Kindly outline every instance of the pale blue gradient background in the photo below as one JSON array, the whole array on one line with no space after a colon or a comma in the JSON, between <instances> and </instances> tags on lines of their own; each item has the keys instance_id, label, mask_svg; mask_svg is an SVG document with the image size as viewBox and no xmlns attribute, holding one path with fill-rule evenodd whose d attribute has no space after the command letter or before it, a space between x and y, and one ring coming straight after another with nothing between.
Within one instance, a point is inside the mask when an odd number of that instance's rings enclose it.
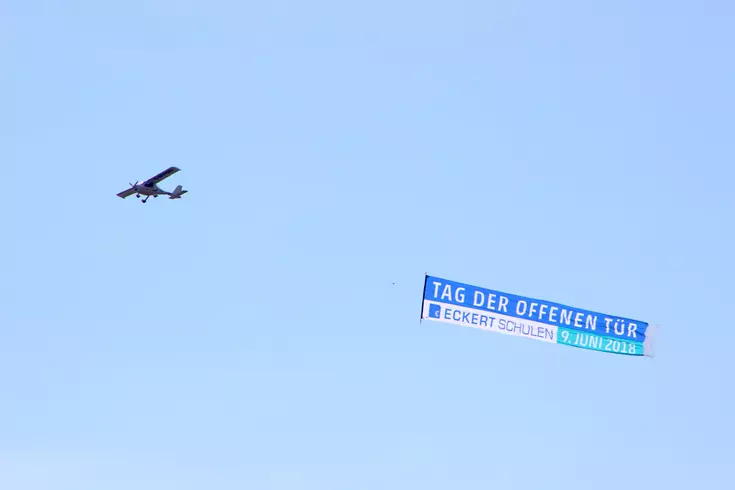
<instances>
[{"instance_id":1,"label":"pale blue gradient background","mask_svg":"<svg viewBox=\"0 0 735 490\"><path fill-rule=\"evenodd\" d=\"M223 489L731 489L735 433L733 299L733 157L735 5L725 1L480 1L262 2L154 0L45 2L0 1L0 157L3 221L0 321L0 489ZM637 359L552 345L419 320L424 272L472 284L662 324L655 360ZM163 186L182 184L191 191L181 201L120 199L114 193L171 165L183 169Z\"/></svg>"}]
</instances>

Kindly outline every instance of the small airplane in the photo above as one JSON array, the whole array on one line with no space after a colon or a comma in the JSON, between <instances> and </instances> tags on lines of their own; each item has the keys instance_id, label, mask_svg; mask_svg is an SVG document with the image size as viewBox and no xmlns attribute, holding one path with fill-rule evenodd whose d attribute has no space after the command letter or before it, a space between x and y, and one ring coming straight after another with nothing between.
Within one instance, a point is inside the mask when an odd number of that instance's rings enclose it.
<instances>
[{"instance_id":1,"label":"small airplane","mask_svg":"<svg viewBox=\"0 0 735 490\"><path fill-rule=\"evenodd\" d=\"M131 183L129 188L116 195L124 199L135 193L138 199L142 195L147 196L140 202L145 203L151 195L156 198L160 195L168 195L170 199L180 199L182 195L189 191L183 190L181 185L178 185L173 192L168 192L159 188L157 184L165 179L181 170L176 167L170 167L151 178L139 184L137 180L135 184Z\"/></svg>"}]
</instances>

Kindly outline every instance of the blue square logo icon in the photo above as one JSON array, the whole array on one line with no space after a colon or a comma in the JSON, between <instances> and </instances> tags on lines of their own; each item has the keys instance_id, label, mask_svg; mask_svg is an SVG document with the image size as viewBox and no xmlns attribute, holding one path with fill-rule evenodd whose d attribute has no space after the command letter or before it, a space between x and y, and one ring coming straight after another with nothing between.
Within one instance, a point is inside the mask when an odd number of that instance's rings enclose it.
<instances>
[{"instance_id":1,"label":"blue square logo icon","mask_svg":"<svg viewBox=\"0 0 735 490\"><path fill-rule=\"evenodd\" d=\"M440 318L441 314L441 306L437 304L430 304L429 311L429 317L432 318Z\"/></svg>"}]
</instances>

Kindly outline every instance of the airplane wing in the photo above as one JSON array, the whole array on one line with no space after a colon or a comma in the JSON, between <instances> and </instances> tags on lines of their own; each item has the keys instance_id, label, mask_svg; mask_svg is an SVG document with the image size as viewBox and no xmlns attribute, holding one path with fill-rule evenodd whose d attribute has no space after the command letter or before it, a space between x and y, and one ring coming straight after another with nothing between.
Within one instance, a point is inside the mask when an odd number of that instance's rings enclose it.
<instances>
[{"instance_id":1,"label":"airplane wing","mask_svg":"<svg viewBox=\"0 0 735 490\"><path fill-rule=\"evenodd\" d=\"M158 183L169 177L179 171L180 169L176 167L169 167L169 168L161 172L155 176L147 180L143 184L146 186L150 186Z\"/></svg>"},{"instance_id":2,"label":"airplane wing","mask_svg":"<svg viewBox=\"0 0 735 490\"><path fill-rule=\"evenodd\" d=\"M117 194L117 196L118 196L124 199L129 196L135 194L136 191L135 191L132 187L128 189Z\"/></svg>"}]
</instances>

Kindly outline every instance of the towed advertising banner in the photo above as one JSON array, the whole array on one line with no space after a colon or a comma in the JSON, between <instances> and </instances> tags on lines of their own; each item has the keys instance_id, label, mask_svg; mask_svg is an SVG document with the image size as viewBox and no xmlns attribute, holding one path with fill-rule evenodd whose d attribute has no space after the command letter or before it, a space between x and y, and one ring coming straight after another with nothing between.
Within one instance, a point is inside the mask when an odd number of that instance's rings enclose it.
<instances>
[{"instance_id":1,"label":"towed advertising banner","mask_svg":"<svg viewBox=\"0 0 735 490\"><path fill-rule=\"evenodd\" d=\"M496 291L427 275L425 280L421 318L475 328L553 343L623 355L653 357L652 339L648 337L649 323L619 316L600 313L551 302Z\"/></svg>"}]
</instances>

